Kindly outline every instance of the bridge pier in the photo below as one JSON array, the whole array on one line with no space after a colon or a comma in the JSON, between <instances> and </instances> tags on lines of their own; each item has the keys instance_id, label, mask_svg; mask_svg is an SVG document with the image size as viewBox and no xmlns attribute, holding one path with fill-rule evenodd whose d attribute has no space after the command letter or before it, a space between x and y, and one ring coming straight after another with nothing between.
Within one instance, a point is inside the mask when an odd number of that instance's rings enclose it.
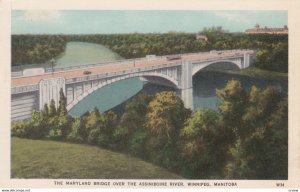
<instances>
[{"instance_id":1,"label":"bridge pier","mask_svg":"<svg viewBox=\"0 0 300 192\"><path fill-rule=\"evenodd\" d=\"M251 64L250 58L250 54L245 53L243 59L243 64L242 68L246 68L250 66Z\"/></svg>"},{"instance_id":2,"label":"bridge pier","mask_svg":"<svg viewBox=\"0 0 300 192\"><path fill-rule=\"evenodd\" d=\"M188 88L190 89L181 89L181 99L183 100L184 104L185 107L189 109L193 110L194 106L193 105L193 88Z\"/></svg>"},{"instance_id":3,"label":"bridge pier","mask_svg":"<svg viewBox=\"0 0 300 192\"><path fill-rule=\"evenodd\" d=\"M57 108L59 104L60 95L59 94L60 89L62 88L63 91L66 96L65 85L65 79L63 78L52 78L50 79L41 80L39 84L39 109L42 110L44 106L44 104L48 104L48 106L49 106L52 99L55 101L55 104Z\"/></svg>"},{"instance_id":4,"label":"bridge pier","mask_svg":"<svg viewBox=\"0 0 300 192\"><path fill-rule=\"evenodd\" d=\"M192 63L188 61L182 61L182 68L180 88L181 92L181 98L183 101L185 107L193 110L193 87L192 78L193 74L192 67Z\"/></svg>"}]
</instances>

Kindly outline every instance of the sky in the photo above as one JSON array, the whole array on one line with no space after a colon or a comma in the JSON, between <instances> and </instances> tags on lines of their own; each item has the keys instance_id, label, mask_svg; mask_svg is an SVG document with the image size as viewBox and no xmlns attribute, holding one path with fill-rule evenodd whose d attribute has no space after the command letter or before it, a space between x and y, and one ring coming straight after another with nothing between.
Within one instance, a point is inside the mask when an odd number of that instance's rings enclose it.
<instances>
[{"instance_id":1,"label":"sky","mask_svg":"<svg viewBox=\"0 0 300 192\"><path fill-rule=\"evenodd\" d=\"M83 10L14 10L12 13L12 34L104 34L127 33L151 33L182 32L191 32L193 33L201 31L204 27L221 26L226 30L233 32L244 32L246 29L251 28L256 24L269 27L282 27L288 24L288 15L287 11L191 11L159 10Z\"/></svg>"}]
</instances>

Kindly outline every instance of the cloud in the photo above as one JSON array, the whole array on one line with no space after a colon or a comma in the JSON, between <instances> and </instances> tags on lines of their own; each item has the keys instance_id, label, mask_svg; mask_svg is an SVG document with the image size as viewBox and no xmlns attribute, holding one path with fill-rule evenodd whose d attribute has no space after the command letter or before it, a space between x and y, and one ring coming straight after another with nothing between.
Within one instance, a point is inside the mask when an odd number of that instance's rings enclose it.
<instances>
[{"instance_id":1,"label":"cloud","mask_svg":"<svg viewBox=\"0 0 300 192\"><path fill-rule=\"evenodd\" d=\"M41 22L54 23L61 22L63 18L62 19L62 15L60 11L44 10L25 10L27 11L23 11L23 13L18 19L23 21L32 22Z\"/></svg>"},{"instance_id":2,"label":"cloud","mask_svg":"<svg viewBox=\"0 0 300 192\"><path fill-rule=\"evenodd\" d=\"M218 17L220 17L229 21L236 22L243 22L245 23L250 22L250 18L246 18L248 17L244 15L239 12L231 11L214 11L213 13Z\"/></svg>"}]
</instances>

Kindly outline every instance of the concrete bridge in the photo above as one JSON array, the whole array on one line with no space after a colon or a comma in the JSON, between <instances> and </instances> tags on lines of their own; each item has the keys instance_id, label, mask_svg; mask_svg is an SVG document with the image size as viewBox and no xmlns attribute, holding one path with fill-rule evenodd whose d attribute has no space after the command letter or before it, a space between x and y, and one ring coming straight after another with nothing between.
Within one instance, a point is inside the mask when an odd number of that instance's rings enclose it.
<instances>
[{"instance_id":1,"label":"concrete bridge","mask_svg":"<svg viewBox=\"0 0 300 192\"><path fill-rule=\"evenodd\" d=\"M52 98L58 106L59 100L59 90L62 88L67 98L67 110L71 109L82 100L90 94L99 89L105 86L124 79L135 77L139 77L150 82L163 85L175 87L181 91L181 97L186 107L193 109L193 90L192 77L201 70L207 67L226 68L231 65L239 69L243 69L248 67L253 63L255 56L255 51L251 50L227 50L223 51L214 51L177 55L176 57L162 56L155 56L130 60L125 60L114 62L83 65L74 67L38 69L38 73L25 73L21 71L12 73L11 104L11 114L12 120L21 120L30 118L32 110L38 110L42 109L45 103L50 103Z\"/></svg>"}]
</instances>

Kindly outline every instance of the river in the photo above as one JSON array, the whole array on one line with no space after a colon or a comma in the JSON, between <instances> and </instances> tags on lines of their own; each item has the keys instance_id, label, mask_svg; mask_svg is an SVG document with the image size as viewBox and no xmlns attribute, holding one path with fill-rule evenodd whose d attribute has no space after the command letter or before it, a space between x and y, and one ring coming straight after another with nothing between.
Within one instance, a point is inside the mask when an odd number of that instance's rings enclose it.
<instances>
[{"instance_id":1,"label":"river","mask_svg":"<svg viewBox=\"0 0 300 192\"><path fill-rule=\"evenodd\" d=\"M118 60L123 59L121 56L107 48L102 45L90 43L80 42L69 42L66 47L66 51L56 60L56 67L60 67L77 66L83 64L90 64L102 62Z\"/></svg>"},{"instance_id":2,"label":"river","mask_svg":"<svg viewBox=\"0 0 300 192\"><path fill-rule=\"evenodd\" d=\"M112 109L119 113L123 112L124 102L138 94L139 92L143 92L151 94L165 90L172 91L176 91L175 89L144 82L137 78L131 78L108 85L94 92L80 102L70 110L70 114L75 117L79 117L87 111L89 111L96 107L102 112ZM261 88L269 85L279 87L283 92L287 93L287 81L268 80L238 75L226 74L221 72L209 71L204 71L196 74L193 78L193 97L194 109L208 108L216 110L219 101L216 95L216 89L223 89L229 79L236 79L240 81L245 88L249 90L253 84ZM93 63L118 60L118 59L122 59L119 55L101 45L89 43L77 42L71 42L67 44L66 52L57 59L56 67L78 65L84 63Z\"/></svg>"}]
</instances>

